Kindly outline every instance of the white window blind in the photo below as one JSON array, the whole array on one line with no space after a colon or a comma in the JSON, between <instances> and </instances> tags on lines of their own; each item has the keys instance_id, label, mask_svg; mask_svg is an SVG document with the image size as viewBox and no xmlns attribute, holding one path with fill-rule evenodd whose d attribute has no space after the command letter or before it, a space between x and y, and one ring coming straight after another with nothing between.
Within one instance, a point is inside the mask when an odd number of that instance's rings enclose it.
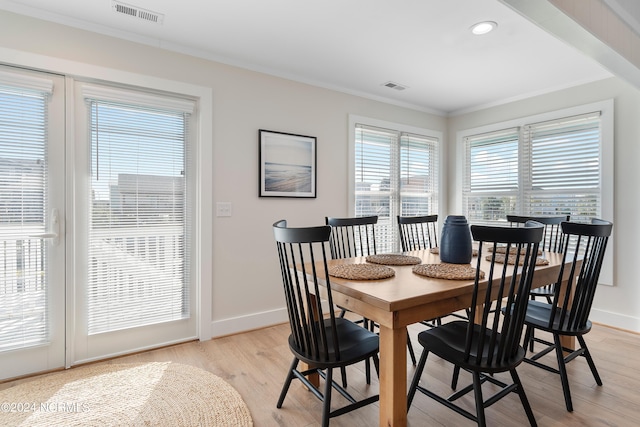
<instances>
[{"instance_id":1,"label":"white window blind","mask_svg":"<svg viewBox=\"0 0 640 427\"><path fill-rule=\"evenodd\" d=\"M601 125L600 112L584 114L524 125L520 128L514 128L464 137L466 155L463 199L466 214L472 223L505 222L507 214L536 215L540 216L559 215L570 215L573 221L587 221L602 214L602 196Z\"/></svg>"},{"instance_id":2,"label":"white window blind","mask_svg":"<svg viewBox=\"0 0 640 427\"><path fill-rule=\"evenodd\" d=\"M46 152L48 133L47 103L54 84L49 80L0 72L0 250L2 254L0 262L0 351L29 347L47 342L49 330L47 303L47 263L44 240L28 236L45 233L48 208L46 185L47 179L47 157Z\"/></svg>"},{"instance_id":3,"label":"white window blind","mask_svg":"<svg viewBox=\"0 0 640 427\"><path fill-rule=\"evenodd\" d=\"M188 276L189 246L189 212L190 206L186 184L190 113L193 108L192 103L181 100L167 102L163 97L129 95L128 92L87 86L83 92L90 114L91 168L91 213L89 243L88 326L89 334L93 334L182 319L190 316Z\"/></svg>"},{"instance_id":4,"label":"white window blind","mask_svg":"<svg viewBox=\"0 0 640 427\"><path fill-rule=\"evenodd\" d=\"M523 211L531 215L571 215L571 219L577 221L587 221L591 218L601 216L601 207L600 112L566 118L524 126L523 139L530 167L525 170L530 171L523 197Z\"/></svg>"},{"instance_id":5,"label":"white window blind","mask_svg":"<svg viewBox=\"0 0 640 427\"><path fill-rule=\"evenodd\" d=\"M489 224L505 220L507 214L515 212L519 194L519 128L511 128L500 131L465 137L466 160L465 165L465 178L463 192L463 202L467 217L470 222L477 224Z\"/></svg>"},{"instance_id":6,"label":"white window blind","mask_svg":"<svg viewBox=\"0 0 640 427\"><path fill-rule=\"evenodd\" d=\"M437 139L418 135L402 133L400 139L400 198L401 202L400 215L409 216L438 214L438 143Z\"/></svg>"},{"instance_id":7,"label":"white window blind","mask_svg":"<svg viewBox=\"0 0 640 427\"><path fill-rule=\"evenodd\" d=\"M438 138L366 125L359 124L355 125L355 216L378 215L378 224L376 228L376 248L378 252L391 252L399 250L399 242L396 219L396 215L426 215L438 212Z\"/></svg>"}]
</instances>

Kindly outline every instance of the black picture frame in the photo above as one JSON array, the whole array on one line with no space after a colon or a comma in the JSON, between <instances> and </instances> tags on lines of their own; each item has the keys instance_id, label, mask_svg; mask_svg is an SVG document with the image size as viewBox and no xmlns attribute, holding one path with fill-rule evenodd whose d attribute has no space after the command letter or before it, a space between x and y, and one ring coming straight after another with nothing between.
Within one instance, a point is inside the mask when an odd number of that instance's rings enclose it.
<instances>
[{"instance_id":1,"label":"black picture frame","mask_svg":"<svg viewBox=\"0 0 640 427\"><path fill-rule=\"evenodd\" d=\"M310 136L259 129L259 197L310 198L316 198L317 166L317 137Z\"/></svg>"}]
</instances>

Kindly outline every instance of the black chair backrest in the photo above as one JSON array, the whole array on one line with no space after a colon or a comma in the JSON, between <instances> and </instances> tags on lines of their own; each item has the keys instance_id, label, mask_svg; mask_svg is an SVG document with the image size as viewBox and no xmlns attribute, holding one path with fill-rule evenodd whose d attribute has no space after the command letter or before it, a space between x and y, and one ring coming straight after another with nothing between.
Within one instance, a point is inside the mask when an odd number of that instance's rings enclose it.
<instances>
[{"instance_id":1,"label":"black chair backrest","mask_svg":"<svg viewBox=\"0 0 640 427\"><path fill-rule=\"evenodd\" d=\"M291 330L290 344L292 340L299 354L305 355L311 360L328 361L331 348L335 349L334 354L339 361L340 353L337 338L336 320L333 309L323 313L321 298L312 298L311 294L320 295L318 275L317 268L323 268L322 273L326 278L326 296L329 308L333 306L331 288L327 266L327 253L326 248L332 229L328 226L301 228L287 228L285 219L273 224L273 228L278 252L287 308ZM331 328L334 342L327 342L326 326Z\"/></svg>"},{"instance_id":2,"label":"black chair backrest","mask_svg":"<svg viewBox=\"0 0 640 427\"><path fill-rule=\"evenodd\" d=\"M589 315L595 294L608 240L612 231L613 223L593 218L590 224L570 222L565 222L561 224L565 242L563 264L556 283L554 297L552 302L554 309L550 318L549 326L556 324L569 331L582 328L587 324ZM570 292L572 286L574 292Z\"/></svg>"},{"instance_id":3,"label":"black chair backrest","mask_svg":"<svg viewBox=\"0 0 640 427\"><path fill-rule=\"evenodd\" d=\"M523 227L499 227L472 225L471 232L474 240L478 242L478 261L469 319L480 319L479 323L475 326L473 320L469 321L466 340L465 357L468 363L480 366L500 365L508 362L518 355L520 343L539 244L542 238L543 227L540 223L530 222ZM515 265L499 261L501 254L506 261L506 255L498 253L498 247L506 244L507 253L513 252ZM479 276L483 261L488 254L490 263L483 279ZM474 328L480 328L479 339L474 339ZM511 274L514 268L520 269L520 274ZM471 359L472 354L483 355L475 360ZM497 307L491 306L494 300ZM503 311L503 307L511 308Z\"/></svg>"},{"instance_id":4,"label":"black chair backrest","mask_svg":"<svg viewBox=\"0 0 640 427\"><path fill-rule=\"evenodd\" d=\"M561 223L570 221L570 215L548 216L529 216L507 215L507 220L512 224L510 225L520 226L531 220L543 224L544 228L544 233L540 249L550 252L562 252L564 245L563 234L561 231Z\"/></svg>"},{"instance_id":5,"label":"black chair backrest","mask_svg":"<svg viewBox=\"0 0 640 427\"><path fill-rule=\"evenodd\" d=\"M437 236L437 225L438 215L416 216L402 216L398 215L397 218L402 251L422 250L437 247L438 243Z\"/></svg>"},{"instance_id":6,"label":"black chair backrest","mask_svg":"<svg viewBox=\"0 0 640 427\"><path fill-rule=\"evenodd\" d=\"M326 225L331 226L331 237L330 242L331 258L336 259L373 255L376 254L375 229L378 220L378 216L367 216L363 217L342 218L326 217Z\"/></svg>"}]
</instances>

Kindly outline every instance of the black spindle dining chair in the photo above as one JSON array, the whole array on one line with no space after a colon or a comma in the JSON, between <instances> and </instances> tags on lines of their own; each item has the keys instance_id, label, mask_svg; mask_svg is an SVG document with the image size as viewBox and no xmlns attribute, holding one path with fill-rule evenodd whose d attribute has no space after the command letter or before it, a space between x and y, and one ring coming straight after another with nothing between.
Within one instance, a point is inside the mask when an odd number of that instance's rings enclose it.
<instances>
[{"instance_id":1,"label":"black spindle dining chair","mask_svg":"<svg viewBox=\"0 0 640 427\"><path fill-rule=\"evenodd\" d=\"M522 226L528 221L532 220L543 224L544 228L543 240L540 245L540 249L548 252L561 253L564 248L564 235L561 229L561 223L570 220L570 215L550 216L529 216L507 215L507 220L513 226ZM530 299L534 300L538 297L546 299L547 303L551 303L552 296L554 295L554 284L549 284L530 290ZM533 329L529 344L529 351L533 351L535 339Z\"/></svg>"},{"instance_id":2,"label":"black spindle dining chair","mask_svg":"<svg viewBox=\"0 0 640 427\"><path fill-rule=\"evenodd\" d=\"M486 425L484 409L511 392L516 392L519 396L531 426L537 424L516 370L525 357L525 350L520 344L530 289L535 268L539 242L542 238L543 228L541 224L531 222L520 228L471 225L471 230L474 240L478 242L478 255L469 321L453 321L421 332L417 338L424 348L408 393L408 408L410 408L416 392L419 391L482 426ZM472 374L473 384L446 398L419 384L429 353L433 353L437 356ZM496 248L504 244L515 249L515 265L511 265L503 258L501 263ZM458 405L455 401L472 390L475 395L475 414ZM483 398L482 385L485 381L497 386L501 389L487 399ZM509 371L512 383L508 384L500 380L493 374ZM489 253L489 264L483 263L484 253ZM497 310L492 309L492 300L499 306ZM519 268L519 274L512 274L514 268ZM478 324L474 323L473 319L479 319ZM454 390L457 384L451 383ZM508 306L508 310L500 309Z\"/></svg>"},{"instance_id":3,"label":"black spindle dining chair","mask_svg":"<svg viewBox=\"0 0 640 427\"><path fill-rule=\"evenodd\" d=\"M352 257L374 255L376 254L376 245L375 226L378 221L378 216L366 216L362 217L351 217L347 218L325 217L326 225L332 226L332 231L330 241L331 259L351 258Z\"/></svg>"},{"instance_id":4,"label":"black spindle dining chair","mask_svg":"<svg viewBox=\"0 0 640 427\"><path fill-rule=\"evenodd\" d=\"M438 233L437 226L438 214L433 215L413 216L397 216L400 240L402 251L409 251L429 249L434 248L438 246Z\"/></svg>"},{"instance_id":5,"label":"black spindle dining chair","mask_svg":"<svg viewBox=\"0 0 640 427\"><path fill-rule=\"evenodd\" d=\"M322 427L328 426L330 418L349 412L379 400L379 395L371 396L357 401L342 387L333 380L333 369L345 367L372 357L378 366L379 338L377 334L359 326L347 319L337 317L333 309L332 293L327 264L327 247L332 229L328 226L301 228L287 228L287 221L281 220L272 225L277 247L291 333L288 340L289 347L294 356L276 407L281 408L293 380L298 378L322 403ZM349 401L347 405L335 410L331 411L331 396L333 388ZM320 298L314 298L320 294L318 274L326 278L326 297L329 308L325 313ZM308 380L306 376L317 372L326 381L323 393ZM304 371L297 370L301 361L313 367Z\"/></svg>"},{"instance_id":6,"label":"black spindle dining chair","mask_svg":"<svg viewBox=\"0 0 640 427\"><path fill-rule=\"evenodd\" d=\"M560 375L566 407L569 412L573 411L573 407L567 373L566 364L580 356L584 357L598 386L603 384L583 336L591 330L592 324L589 320L589 316L596 290L608 240L612 231L613 223L593 218L590 224L563 222L561 226L564 237L563 266L554 287L554 292L551 304L538 301L529 301L526 317L525 347L532 339L535 329L553 334L553 342L535 338L536 342L544 343L547 347L532 356L525 358L525 362ZM562 346L561 339L564 336L576 337L580 345L578 349L567 349ZM540 362L539 359L554 350L556 354L557 368Z\"/></svg>"},{"instance_id":7,"label":"black spindle dining chair","mask_svg":"<svg viewBox=\"0 0 640 427\"><path fill-rule=\"evenodd\" d=\"M329 217L325 217L325 223L331 227L330 250L332 259L351 258L351 257L375 255L376 251L375 226L378 220L378 216L366 216L362 217L351 217L345 218ZM363 318L354 323L362 324L365 328L374 331L374 325L369 319ZM367 384L370 384L371 372L369 360L365 360L365 371ZM347 387L346 369L341 369L343 387ZM344 307L337 306L340 310L340 317L344 317L347 311Z\"/></svg>"},{"instance_id":8,"label":"black spindle dining chair","mask_svg":"<svg viewBox=\"0 0 640 427\"><path fill-rule=\"evenodd\" d=\"M433 215L413 216L397 216L398 228L400 239L402 252L431 249L438 247L438 233L437 226L438 214ZM441 324L441 317L421 321L420 323L426 326L432 327Z\"/></svg>"},{"instance_id":9,"label":"black spindle dining chair","mask_svg":"<svg viewBox=\"0 0 640 427\"><path fill-rule=\"evenodd\" d=\"M332 229L330 245L332 258L335 259L374 255L377 255L375 227L378 221L378 216L365 216L363 217L349 217L345 218L329 217L325 217L325 221ZM407 346L412 363L416 365L416 359L413 347L407 332ZM364 327L372 331L378 326L375 323L364 317L359 323L363 323ZM370 365L368 359L365 363L365 370L367 383L370 383ZM346 311L343 307L339 307L341 310L340 316L344 317ZM346 386L346 375L343 371L343 386Z\"/></svg>"},{"instance_id":10,"label":"black spindle dining chair","mask_svg":"<svg viewBox=\"0 0 640 427\"><path fill-rule=\"evenodd\" d=\"M570 221L570 215L550 216L529 216L507 215L507 220L513 226L521 226L528 221L531 220L538 222L544 225L544 230L543 239L539 248L544 251L559 253L563 251L564 236L561 230L561 223ZM553 284L549 284L535 289L531 289L530 296L533 301L538 297L544 297L551 304L551 297L554 295Z\"/></svg>"}]
</instances>

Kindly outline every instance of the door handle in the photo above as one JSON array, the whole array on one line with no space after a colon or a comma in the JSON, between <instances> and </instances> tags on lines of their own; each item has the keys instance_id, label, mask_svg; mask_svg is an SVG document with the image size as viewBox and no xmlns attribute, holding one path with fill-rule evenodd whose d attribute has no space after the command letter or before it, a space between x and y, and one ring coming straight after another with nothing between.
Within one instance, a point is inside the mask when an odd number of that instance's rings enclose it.
<instances>
[{"instance_id":1,"label":"door handle","mask_svg":"<svg viewBox=\"0 0 640 427\"><path fill-rule=\"evenodd\" d=\"M55 246L57 246L59 242L59 232L60 228L59 217L59 212L57 208L53 208L51 212L50 227L50 231L41 234L31 235L27 236L29 237L43 239L51 239L51 243Z\"/></svg>"}]
</instances>

